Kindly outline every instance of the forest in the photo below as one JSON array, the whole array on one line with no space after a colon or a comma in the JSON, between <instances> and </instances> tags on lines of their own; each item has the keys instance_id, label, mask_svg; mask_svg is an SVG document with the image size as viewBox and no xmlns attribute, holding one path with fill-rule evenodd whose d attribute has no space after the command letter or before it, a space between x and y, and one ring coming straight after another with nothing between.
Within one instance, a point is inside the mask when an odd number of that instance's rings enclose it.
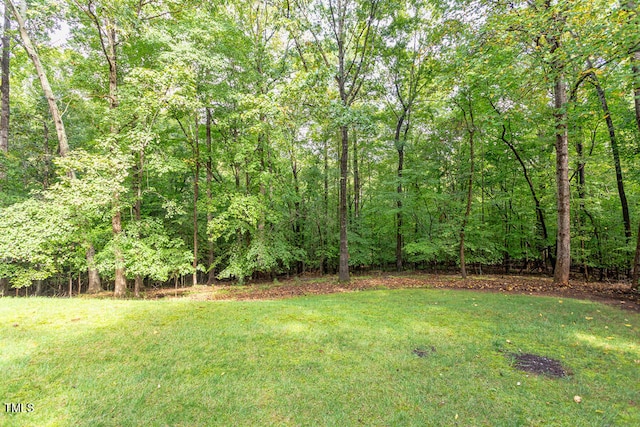
<instances>
[{"instance_id":1,"label":"forest","mask_svg":"<svg viewBox=\"0 0 640 427\"><path fill-rule=\"evenodd\" d=\"M146 287L178 284L204 284L306 274L335 274L345 283L354 272L378 270L454 271L464 277L484 271L531 272L553 275L556 285L567 285L571 277L624 280L637 289L640 275L640 6L635 0L242 0L3 0L0 127L0 287L3 294L63 294L72 291L138 296Z\"/></svg>"}]
</instances>

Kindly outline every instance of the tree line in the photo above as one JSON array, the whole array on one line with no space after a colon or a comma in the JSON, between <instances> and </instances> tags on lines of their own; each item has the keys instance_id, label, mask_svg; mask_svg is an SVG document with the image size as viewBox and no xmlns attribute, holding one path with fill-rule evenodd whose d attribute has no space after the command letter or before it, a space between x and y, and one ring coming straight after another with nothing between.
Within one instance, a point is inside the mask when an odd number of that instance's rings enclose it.
<instances>
[{"instance_id":1,"label":"tree line","mask_svg":"<svg viewBox=\"0 0 640 427\"><path fill-rule=\"evenodd\" d=\"M627 277L637 288L640 274L640 213L638 209L640 132L640 17L637 1L441 0L233 0L229 2L162 0L4 0L0 97L0 285L5 295L13 288L39 293L113 290L116 297L139 293L147 286L184 282L192 284L309 272L334 273L345 283L354 269L458 269L462 275L498 267L507 271L553 272L555 284L567 285L572 269L586 278Z\"/></svg>"}]
</instances>

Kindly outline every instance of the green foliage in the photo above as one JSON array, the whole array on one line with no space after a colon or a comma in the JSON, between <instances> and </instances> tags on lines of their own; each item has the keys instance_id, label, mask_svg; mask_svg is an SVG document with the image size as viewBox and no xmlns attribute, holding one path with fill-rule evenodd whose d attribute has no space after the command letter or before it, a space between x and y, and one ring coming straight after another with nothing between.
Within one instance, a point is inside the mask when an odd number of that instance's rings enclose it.
<instances>
[{"instance_id":1,"label":"green foliage","mask_svg":"<svg viewBox=\"0 0 640 427\"><path fill-rule=\"evenodd\" d=\"M226 261L226 266L219 274L220 278L234 277L241 282L255 272L272 272L276 273L288 270L294 261L303 259L305 251L290 244L282 233L272 228L278 222L274 212L268 211L266 207L257 197L235 194L228 198L228 205L223 208L209 225L208 231L210 239L215 241L221 239L229 244L227 251L230 257Z\"/></svg>"},{"instance_id":2,"label":"green foliage","mask_svg":"<svg viewBox=\"0 0 640 427\"><path fill-rule=\"evenodd\" d=\"M193 272L192 264L193 256L181 239L170 238L158 219L146 219L141 221L129 223L121 236L109 242L105 247L96 257L96 266L103 276L111 277L115 268L114 248L116 244L122 253L125 261L124 265L128 278L132 279L137 276L146 277L159 282L165 282L170 278L182 276Z\"/></svg>"},{"instance_id":3,"label":"green foliage","mask_svg":"<svg viewBox=\"0 0 640 427\"><path fill-rule=\"evenodd\" d=\"M60 271L62 264L68 260L74 254L67 249L73 242L72 236L75 229L68 219L70 211L66 206L53 203L48 203L40 196L34 195L32 198L0 210L0 233L3 237L0 241L0 252L3 256L0 260L0 277L6 277L10 279L13 286L17 288L29 286L33 280L43 280Z\"/></svg>"},{"instance_id":4,"label":"green foliage","mask_svg":"<svg viewBox=\"0 0 640 427\"><path fill-rule=\"evenodd\" d=\"M589 76L592 72L603 87L616 131L632 223L638 224L640 131L634 121L632 55L637 46L637 13L626 4L583 0L571 2L418 1L409 3L346 1L332 9L326 1L305 1L284 5L242 0L223 5L185 1L28 1L28 25L48 73L67 128L72 153L59 159L53 124L29 59L22 49L12 48L10 150L0 154L0 272L16 286L81 274L87 269L86 250L93 246L102 277L113 278L118 250L127 276L166 281L197 269L241 281L250 276L309 270L333 271L338 265L339 241L338 200L341 126L347 126L349 141L347 189L350 265L357 268L389 268L395 265L397 233L402 235L404 261L418 267L438 264L457 265L470 170L469 119L474 112L475 164L471 207L465 232L466 259L470 264L550 263L556 235L554 111L550 102L553 81L559 75L567 81L571 98L567 108L570 150L573 263L588 267L626 271L631 262L636 235L625 238L611 146L599 100ZM52 29L69 27L67 43L52 43ZM115 37L115 63L108 63L109 34ZM123 232L119 234L112 222L119 212ZM584 171L585 183L578 189L578 168ZM398 173L400 152L404 160L402 174ZM117 78L109 86L110 66ZM336 19L343 23L340 37Z\"/></svg>"}]
</instances>

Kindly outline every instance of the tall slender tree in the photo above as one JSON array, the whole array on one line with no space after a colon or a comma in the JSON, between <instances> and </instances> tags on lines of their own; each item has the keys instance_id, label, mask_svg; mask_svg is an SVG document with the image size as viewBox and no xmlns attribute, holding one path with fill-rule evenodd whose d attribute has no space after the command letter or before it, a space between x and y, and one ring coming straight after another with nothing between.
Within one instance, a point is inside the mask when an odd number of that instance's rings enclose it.
<instances>
[{"instance_id":1,"label":"tall slender tree","mask_svg":"<svg viewBox=\"0 0 640 427\"><path fill-rule=\"evenodd\" d=\"M476 126L471 94L467 92L464 94L466 106L459 102L458 105L463 115L463 119L468 137L469 149L469 170L467 182L467 188L464 214L459 232L459 255L461 274L463 279L467 279L467 274L465 258L465 245L466 229L468 224L472 206L474 173L475 171L475 162L474 141L477 129Z\"/></svg>"},{"instance_id":2,"label":"tall slender tree","mask_svg":"<svg viewBox=\"0 0 640 427\"><path fill-rule=\"evenodd\" d=\"M108 66L108 79L109 85L107 97L109 108L113 111L119 106L118 91L118 66L117 49L119 44L118 35L118 24L113 14L103 5L97 4L90 0L85 2L74 0L77 7L87 16L97 32L100 47ZM114 247L115 269L114 297L125 297L127 285L124 265L125 261L119 246L119 238L122 233L122 220L120 194L116 192L113 196L113 202L111 223L113 236L116 243ZM117 133L115 122L111 123L110 130L111 134Z\"/></svg>"},{"instance_id":3,"label":"tall slender tree","mask_svg":"<svg viewBox=\"0 0 640 427\"><path fill-rule=\"evenodd\" d=\"M3 31L1 40L2 46L2 54L0 92L1 99L0 114L0 151L7 153L9 144L10 101L10 54L11 50L10 43L11 19L9 13L9 0L5 0L4 11L4 18ZM4 171L0 169L0 180L4 179Z\"/></svg>"},{"instance_id":4,"label":"tall slender tree","mask_svg":"<svg viewBox=\"0 0 640 427\"><path fill-rule=\"evenodd\" d=\"M360 2L356 0L329 0L326 4L316 5L316 10L319 14L320 28L313 24L306 10L307 5L298 3L298 10L307 22L307 26L315 42L315 46L327 68L332 71L337 88L341 109L341 117L336 118L339 124L339 139L340 143L339 158L340 167L338 212L340 236L339 253L339 281L349 282L348 216L347 187L349 171L349 111L358 97L372 63L375 39L377 35L380 0L371 0L367 2ZM335 47L335 52L325 52L327 40Z\"/></svg>"},{"instance_id":5,"label":"tall slender tree","mask_svg":"<svg viewBox=\"0 0 640 427\"><path fill-rule=\"evenodd\" d=\"M56 98L49 82L48 78L41 61L38 52L34 46L26 27L25 21L18 8L14 5L13 0L6 0L6 2L11 9L18 25L19 31L23 45L34 66L49 107L49 110L55 125L59 146L59 152L62 157L66 156L69 151L69 145L61 113L58 107Z\"/></svg>"},{"instance_id":6,"label":"tall slender tree","mask_svg":"<svg viewBox=\"0 0 640 427\"><path fill-rule=\"evenodd\" d=\"M10 111L9 107L10 95L10 39L11 21L9 13L9 0L5 0L4 5L4 20L3 31L1 40L2 46L2 54L0 92L0 152L7 154L9 146L9 133ZM8 293L8 279L4 278L0 278L0 292L4 294ZM0 166L0 188L2 187L4 178L6 180L6 171Z\"/></svg>"}]
</instances>

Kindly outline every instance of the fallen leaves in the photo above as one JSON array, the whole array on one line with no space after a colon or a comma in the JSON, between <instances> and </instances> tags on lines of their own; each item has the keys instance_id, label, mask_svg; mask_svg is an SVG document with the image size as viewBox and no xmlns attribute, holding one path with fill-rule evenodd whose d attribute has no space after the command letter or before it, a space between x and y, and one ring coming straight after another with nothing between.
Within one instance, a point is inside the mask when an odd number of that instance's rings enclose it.
<instances>
[{"instance_id":1,"label":"fallen leaves","mask_svg":"<svg viewBox=\"0 0 640 427\"><path fill-rule=\"evenodd\" d=\"M236 300L279 299L305 295L314 295L357 291L371 289L423 288L450 289L466 289L487 292L497 292L536 295L548 295L595 300L638 312L640 312L640 302L637 294L627 284L573 281L571 286L559 287L553 284L552 279L542 276L506 276L500 275L471 277L463 280L456 275L444 275L413 273L361 277L353 276L349 284L340 284L331 276L303 278L282 279L276 284L264 281L242 286L227 284L210 287L183 288L179 290L181 295L196 299L231 299ZM169 297L173 293L173 289L159 289L147 293L147 298ZM563 299L559 299L558 303L563 304Z\"/></svg>"}]
</instances>

